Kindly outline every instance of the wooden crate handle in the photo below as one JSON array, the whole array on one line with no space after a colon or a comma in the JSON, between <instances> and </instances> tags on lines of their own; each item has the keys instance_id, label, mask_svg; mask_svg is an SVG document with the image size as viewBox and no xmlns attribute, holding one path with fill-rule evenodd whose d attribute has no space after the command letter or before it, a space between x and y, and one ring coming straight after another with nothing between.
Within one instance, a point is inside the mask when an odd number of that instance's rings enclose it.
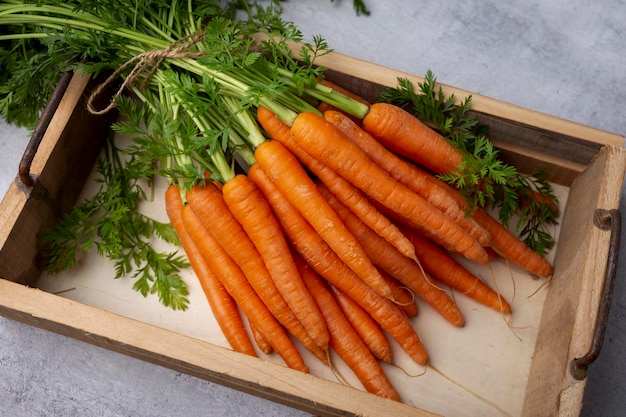
<instances>
[{"instance_id":1,"label":"wooden crate handle","mask_svg":"<svg viewBox=\"0 0 626 417\"><path fill-rule=\"evenodd\" d=\"M73 72L68 70L62 74L35 128L22 157L18 169L18 178L25 189L30 189L34 186L34 181L30 174L31 165L44 135L63 97L72 78Z\"/></svg>"},{"instance_id":2,"label":"wooden crate handle","mask_svg":"<svg viewBox=\"0 0 626 417\"><path fill-rule=\"evenodd\" d=\"M611 231L605 280L599 305L595 330L589 351L585 355L573 359L570 364L570 372L573 378L577 380L584 380L587 375L587 369L597 358L601 350L605 335L617 268L621 236L621 215L618 209L596 209L594 216L594 223L599 229Z\"/></svg>"}]
</instances>

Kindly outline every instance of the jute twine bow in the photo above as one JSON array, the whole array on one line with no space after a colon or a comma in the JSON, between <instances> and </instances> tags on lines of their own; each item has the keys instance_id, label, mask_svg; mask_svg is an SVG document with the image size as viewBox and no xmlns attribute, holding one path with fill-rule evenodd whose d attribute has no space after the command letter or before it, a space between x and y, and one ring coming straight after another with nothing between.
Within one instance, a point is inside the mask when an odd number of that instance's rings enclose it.
<instances>
[{"instance_id":1,"label":"jute twine bow","mask_svg":"<svg viewBox=\"0 0 626 417\"><path fill-rule=\"evenodd\" d=\"M203 52L186 51L192 46L199 42L204 36L204 32L198 32L182 38L171 44L166 49L149 51L134 56L119 67L102 83L95 89L89 97L87 103L87 108L89 112L95 115L101 115L106 113L115 107L115 99L122 94L123 90L129 85L133 83L142 73L148 71L141 85L141 90L145 87L154 73L165 59L172 58L191 58L203 56ZM112 98L108 106L101 110L95 109L93 103L106 87L108 87L119 75L123 71L128 67L134 64L134 66L117 91Z\"/></svg>"}]
</instances>

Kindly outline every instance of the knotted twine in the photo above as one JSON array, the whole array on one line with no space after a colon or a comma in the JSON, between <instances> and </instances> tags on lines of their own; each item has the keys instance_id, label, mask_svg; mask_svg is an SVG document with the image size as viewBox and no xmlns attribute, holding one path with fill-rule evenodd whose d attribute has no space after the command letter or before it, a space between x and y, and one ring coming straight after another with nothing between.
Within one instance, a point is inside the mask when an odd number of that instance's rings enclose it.
<instances>
[{"instance_id":1,"label":"knotted twine","mask_svg":"<svg viewBox=\"0 0 626 417\"><path fill-rule=\"evenodd\" d=\"M134 56L119 67L102 83L95 89L89 97L87 103L87 108L89 112L95 115L101 115L106 113L115 107L115 101L117 97L121 95L125 88L133 83L143 73L147 71L145 78L140 87L142 89L146 86L150 79L162 63L169 58L197 58L204 54L198 51L188 51L189 48L196 44L204 38L204 32L198 31L174 42L164 49L147 51ZM134 66L110 101L107 107L101 110L95 109L93 102L125 69L134 64Z\"/></svg>"}]
</instances>

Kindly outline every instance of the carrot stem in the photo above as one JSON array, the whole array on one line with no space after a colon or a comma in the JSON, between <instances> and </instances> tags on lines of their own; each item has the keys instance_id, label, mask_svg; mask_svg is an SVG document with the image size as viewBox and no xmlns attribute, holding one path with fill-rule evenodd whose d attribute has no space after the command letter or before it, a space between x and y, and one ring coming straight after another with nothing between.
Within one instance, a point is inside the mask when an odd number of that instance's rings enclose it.
<instances>
[{"instance_id":1,"label":"carrot stem","mask_svg":"<svg viewBox=\"0 0 626 417\"><path fill-rule=\"evenodd\" d=\"M303 89L304 93L329 104L343 111L360 119L362 119L369 113L369 106L337 91L330 87L324 85L318 82L314 82L311 87L306 87ZM277 68L279 73L289 79L293 79L294 75L293 73L283 68Z\"/></svg>"}]
</instances>

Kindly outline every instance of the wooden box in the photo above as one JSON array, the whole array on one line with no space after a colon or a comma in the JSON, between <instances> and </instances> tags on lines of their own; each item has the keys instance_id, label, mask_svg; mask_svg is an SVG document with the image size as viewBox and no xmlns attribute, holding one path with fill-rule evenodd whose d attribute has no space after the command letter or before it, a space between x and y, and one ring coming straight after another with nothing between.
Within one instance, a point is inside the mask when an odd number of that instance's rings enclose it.
<instances>
[{"instance_id":1,"label":"wooden box","mask_svg":"<svg viewBox=\"0 0 626 417\"><path fill-rule=\"evenodd\" d=\"M517 278L519 311L528 321L505 327L503 317L471 304L464 304L471 318L461 332L463 338L433 345L437 369L447 376L440 388L428 392L430 369L423 375L408 376L396 369L402 380L402 392L411 397L403 403L387 401L329 378L299 373L267 358L254 358L239 354L202 335L124 314L124 300L118 300L112 305L86 302L48 288L39 269L37 233L50 225L73 205L85 186L107 130L108 118L92 116L85 111L85 99L95 82L84 77L73 76L66 89L30 166L31 188L16 179L0 204L0 314L5 316L319 415L423 416L434 415L478 415L547 416L579 414L585 385L584 368L576 374L573 359L587 356L591 362L596 353L589 350L601 340L606 293L609 297L615 268L620 222L618 210L626 164L622 137L472 94L474 111L480 120L490 125L491 137L506 160L528 174L545 167L551 180L560 191L562 216L556 246L550 255L556 272L549 282L539 282L524 276ZM318 61L329 69L328 78L370 99L387 86L395 86L398 76L421 82L421 78L334 53ZM176 322L194 320L205 313L178 312ZM424 340L439 338L439 322L427 328ZM470 93L444 85L446 92L464 98ZM507 334L500 340L490 340L491 326L501 327L494 335ZM500 356L504 359L495 369L486 363ZM126 292L132 292L129 282L124 283ZM90 280L91 273L77 271ZM142 303L129 297L128 303ZM523 348L516 348L518 338Z\"/></svg>"}]
</instances>

